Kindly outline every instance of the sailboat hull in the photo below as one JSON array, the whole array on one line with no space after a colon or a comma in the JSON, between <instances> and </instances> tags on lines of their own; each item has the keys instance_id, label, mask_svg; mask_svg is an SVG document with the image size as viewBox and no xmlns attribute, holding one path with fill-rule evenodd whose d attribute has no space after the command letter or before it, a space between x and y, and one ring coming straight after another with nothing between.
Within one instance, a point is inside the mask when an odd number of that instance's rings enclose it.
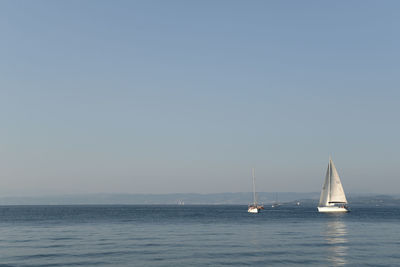
<instances>
[{"instance_id":1,"label":"sailboat hull","mask_svg":"<svg viewBox=\"0 0 400 267\"><path fill-rule=\"evenodd\" d=\"M328 206L326 207L318 207L318 211L322 213L332 213L349 212L349 209L345 207L333 206Z\"/></svg>"},{"instance_id":2,"label":"sailboat hull","mask_svg":"<svg viewBox=\"0 0 400 267\"><path fill-rule=\"evenodd\" d=\"M248 210L249 213L258 213L259 211L259 209L255 207L249 207Z\"/></svg>"}]
</instances>

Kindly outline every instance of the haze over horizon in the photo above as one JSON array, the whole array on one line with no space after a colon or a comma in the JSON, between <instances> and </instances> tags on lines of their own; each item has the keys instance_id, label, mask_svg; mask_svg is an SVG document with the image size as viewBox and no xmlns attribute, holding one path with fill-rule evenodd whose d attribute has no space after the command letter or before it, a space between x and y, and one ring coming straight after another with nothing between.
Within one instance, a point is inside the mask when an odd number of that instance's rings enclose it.
<instances>
[{"instance_id":1,"label":"haze over horizon","mask_svg":"<svg viewBox=\"0 0 400 267\"><path fill-rule=\"evenodd\" d=\"M352 1L348 2L280 1L90 1L0 1L0 29L3 38L0 47L0 196L23 196L57 194L114 193L210 193L251 191L251 167L256 168L257 192L320 192L329 156L333 158L346 192L400 194L400 181L398 171L400 145L399 34L400 22L398 1Z\"/></svg>"}]
</instances>

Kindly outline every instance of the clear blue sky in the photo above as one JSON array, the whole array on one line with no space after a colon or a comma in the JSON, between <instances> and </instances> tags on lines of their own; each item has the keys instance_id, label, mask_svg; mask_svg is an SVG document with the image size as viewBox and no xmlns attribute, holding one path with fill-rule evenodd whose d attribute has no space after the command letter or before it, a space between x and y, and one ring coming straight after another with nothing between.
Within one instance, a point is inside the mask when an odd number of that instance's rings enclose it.
<instances>
[{"instance_id":1,"label":"clear blue sky","mask_svg":"<svg viewBox=\"0 0 400 267\"><path fill-rule=\"evenodd\" d=\"M202 193L251 191L251 168L256 167L258 191L320 191L330 153L334 159L346 192L400 193L399 157L400 73L400 1L87 1L0 1L0 195L27 195L106 192L144 193L198 192Z\"/></svg>"}]
</instances>

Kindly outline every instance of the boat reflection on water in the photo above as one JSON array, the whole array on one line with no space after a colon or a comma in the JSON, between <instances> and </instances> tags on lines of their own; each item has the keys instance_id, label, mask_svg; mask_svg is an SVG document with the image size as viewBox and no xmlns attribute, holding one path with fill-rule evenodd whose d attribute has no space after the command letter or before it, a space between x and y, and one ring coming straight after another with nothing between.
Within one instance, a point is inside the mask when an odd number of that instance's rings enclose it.
<instances>
[{"instance_id":1,"label":"boat reflection on water","mask_svg":"<svg viewBox=\"0 0 400 267\"><path fill-rule=\"evenodd\" d=\"M348 243L347 236L347 229L345 224L338 218L331 218L334 219L326 224L325 230L323 234L327 243L327 258L332 266L342 266L347 264L347 248L348 250L347 243Z\"/></svg>"}]
</instances>

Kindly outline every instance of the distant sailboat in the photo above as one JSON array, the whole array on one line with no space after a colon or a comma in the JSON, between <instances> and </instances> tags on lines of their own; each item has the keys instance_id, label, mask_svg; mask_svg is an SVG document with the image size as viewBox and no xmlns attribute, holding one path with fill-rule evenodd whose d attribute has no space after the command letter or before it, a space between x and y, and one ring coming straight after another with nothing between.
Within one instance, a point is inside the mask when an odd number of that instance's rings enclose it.
<instances>
[{"instance_id":1,"label":"distant sailboat","mask_svg":"<svg viewBox=\"0 0 400 267\"><path fill-rule=\"evenodd\" d=\"M330 158L323 187L321 193L318 209L319 212L348 212L349 210L347 206L347 201L341 182L340 178L333 162L331 158Z\"/></svg>"},{"instance_id":2,"label":"distant sailboat","mask_svg":"<svg viewBox=\"0 0 400 267\"><path fill-rule=\"evenodd\" d=\"M262 209L264 209L263 205L258 204L257 201L257 196L255 188L255 171L253 167L252 171L253 183L253 203L248 205L248 212L251 213L257 213Z\"/></svg>"},{"instance_id":3,"label":"distant sailboat","mask_svg":"<svg viewBox=\"0 0 400 267\"><path fill-rule=\"evenodd\" d=\"M281 206L281 205L278 201L277 193L275 193L275 199L271 206L273 208L275 208Z\"/></svg>"}]
</instances>

